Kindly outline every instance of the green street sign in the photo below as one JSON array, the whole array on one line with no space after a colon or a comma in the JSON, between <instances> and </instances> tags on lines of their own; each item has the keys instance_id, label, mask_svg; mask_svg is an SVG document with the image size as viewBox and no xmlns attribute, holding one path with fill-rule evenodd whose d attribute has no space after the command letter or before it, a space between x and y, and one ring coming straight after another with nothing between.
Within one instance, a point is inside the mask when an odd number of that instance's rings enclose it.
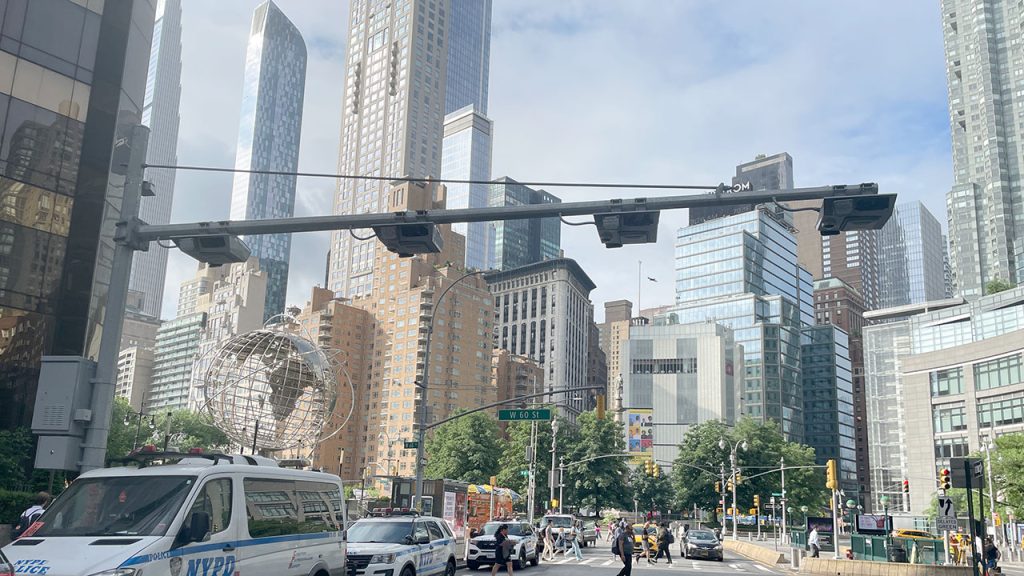
<instances>
[{"instance_id":1,"label":"green street sign","mask_svg":"<svg viewBox=\"0 0 1024 576\"><path fill-rule=\"evenodd\" d=\"M529 475L529 471L527 470L521 470L520 473L520 475L524 477L528 477Z\"/></svg>"},{"instance_id":2,"label":"green street sign","mask_svg":"<svg viewBox=\"0 0 1024 576\"><path fill-rule=\"evenodd\" d=\"M498 417L499 421L528 421L551 420L551 409L519 409L517 410L498 410Z\"/></svg>"},{"instance_id":3,"label":"green street sign","mask_svg":"<svg viewBox=\"0 0 1024 576\"><path fill-rule=\"evenodd\" d=\"M418 441L404 441L403 444L404 449L417 449L419 445Z\"/></svg>"}]
</instances>

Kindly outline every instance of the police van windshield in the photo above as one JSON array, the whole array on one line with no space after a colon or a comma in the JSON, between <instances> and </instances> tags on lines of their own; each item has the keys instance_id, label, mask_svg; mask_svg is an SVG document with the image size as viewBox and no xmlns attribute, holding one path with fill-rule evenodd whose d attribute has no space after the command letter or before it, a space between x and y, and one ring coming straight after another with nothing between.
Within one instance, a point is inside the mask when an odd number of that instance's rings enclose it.
<instances>
[{"instance_id":1,"label":"police van windshield","mask_svg":"<svg viewBox=\"0 0 1024 576\"><path fill-rule=\"evenodd\" d=\"M32 535L37 537L58 536L163 536L197 480L195 476L136 476L132 477L107 477L76 480L54 503L39 520L44 524Z\"/></svg>"},{"instance_id":2,"label":"police van windshield","mask_svg":"<svg viewBox=\"0 0 1024 576\"><path fill-rule=\"evenodd\" d=\"M348 543L387 543L410 544L410 539L413 531L412 522L384 522L358 521L348 530Z\"/></svg>"}]
</instances>

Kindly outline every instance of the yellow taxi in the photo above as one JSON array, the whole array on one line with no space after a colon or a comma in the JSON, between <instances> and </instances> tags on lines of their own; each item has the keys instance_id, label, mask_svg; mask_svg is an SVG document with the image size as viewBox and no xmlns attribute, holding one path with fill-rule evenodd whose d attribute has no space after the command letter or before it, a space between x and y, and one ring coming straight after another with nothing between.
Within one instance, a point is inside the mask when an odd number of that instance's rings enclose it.
<instances>
[{"instance_id":1,"label":"yellow taxi","mask_svg":"<svg viewBox=\"0 0 1024 576\"><path fill-rule=\"evenodd\" d=\"M640 556L643 552L642 537L644 526L641 522L633 525L634 539L634 554ZM648 532L647 539L649 546L650 554L652 558L656 555L658 550L657 541L657 525L651 524L647 528Z\"/></svg>"},{"instance_id":2,"label":"yellow taxi","mask_svg":"<svg viewBox=\"0 0 1024 576\"><path fill-rule=\"evenodd\" d=\"M914 539L941 539L941 538L932 534L922 530L906 529L895 529L892 535L897 538Z\"/></svg>"}]
</instances>

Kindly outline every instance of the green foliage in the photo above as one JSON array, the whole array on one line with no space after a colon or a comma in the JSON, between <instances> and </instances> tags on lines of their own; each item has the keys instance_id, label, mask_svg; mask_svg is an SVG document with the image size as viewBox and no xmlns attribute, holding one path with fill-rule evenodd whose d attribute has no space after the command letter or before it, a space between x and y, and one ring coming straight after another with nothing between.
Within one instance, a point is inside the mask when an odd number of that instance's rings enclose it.
<instances>
[{"instance_id":1,"label":"green foliage","mask_svg":"<svg viewBox=\"0 0 1024 576\"><path fill-rule=\"evenodd\" d=\"M946 491L946 495L951 498L958 516L962 518L966 518L968 510L967 499L967 492L965 489L953 488ZM937 514L937 495L934 495L929 506L925 512L930 525L933 523ZM980 512L982 503L981 496L978 490L972 490L974 496L973 500L975 516ZM988 506L987 500L985 500L983 505Z\"/></svg>"},{"instance_id":2,"label":"green foliage","mask_svg":"<svg viewBox=\"0 0 1024 576\"><path fill-rule=\"evenodd\" d=\"M12 430L0 430L0 483L13 488L17 487L24 488L29 479L33 460L33 449L34 445L33 436L28 428L17 428Z\"/></svg>"},{"instance_id":3,"label":"green foliage","mask_svg":"<svg viewBox=\"0 0 1024 576\"><path fill-rule=\"evenodd\" d=\"M155 428L150 442L162 447L165 440L166 433L169 428L173 440L171 448L176 448L181 451L187 451L193 448L201 448L205 450L225 450L230 448L230 440L226 435L213 425L212 419L208 414L195 412L187 410L178 410L170 413L157 416ZM171 422L168 429L168 418Z\"/></svg>"},{"instance_id":4,"label":"green foliage","mask_svg":"<svg viewBox=\"0 0 1024 576\"><path fill-rule=\"evenodd\" d=\"M23 511L33 504L34 497L34 493L0 490L0 524L15 524Z\"/></svg>"},{"instance_id":5,"label":"green foliage","mask_svg":"<svg viewBox=\"0 0 1024 576\"><path fill-rule=\"evenodd\" d=\"M989 295L1015 288L1015 285L999 278L995 278L985 284L984 291L985 295Z\"/></svg>"},{"instance_id":6,"label":"green foliage","mask_svg":"<svg viewBox=\"0 0 1024 576\"><path fill-rule=\"evenodd\" d=\"M428 478L442 478L475 483L485 482L499 471L499 456L504 450L504 442L500 437L500 432L496 421L493 416L481 412L477 412L446 423L435 429L433 436L429 437L424 447L428 458L425 473Z\"/></svg>"},{"instance_id":7,"label":"green foliage","mask_svg":"<svg viewBox=\"0 0 1024 576\"><path fill-rule=\"evenodd\" d=\"M529 463L526 458L527 448L530 444L531 422L510 422L506 430L507 438L503 451L499 458L499 465L498 482L500 486L510 488L525 496L528 490L528 477L522 475L520 471L529 469ZM549 422L538 422L537 427L537 449L535 462L536 486L536 494L547 494L548 488L548 475L550 468L550 461L549 452L551 441L551 427Z\"/></svg>"},{"instance_id":8,"label":"green foliage","mask_svg":"<svg viewBox=\"0 0 1024 576\"><path fill-rule=\"evenodd\" d=\"M765 423L749 418L742 418L732 430L720 421L709 421L690 428L680 445L680 455L673 466L672 481L677 500L674 506L680 509L700 508L714 510L720 497L714 490L714 483L721 480L717 473L724 464L727 478L729 473L729 451L739 440L747 440L748 449L738 451L737 458L743 480L737 487L737 507L742 510L752 507L753 495L760 494L764 507L773 492L781 492L781 475L777 472L771 472L757 477L753 476L779 467L780 459L785 457L787 500L790 507L806 506L813 510L827 504L828 499L823 468L796 468L815 465L814 451L810 447L785 441L777 424L770 421ZM723 450L718 444L724 438L728 446ZM727 507L732 505L731 493L727 499Z\"/></svg>"},{"instance_id":9,"label":"green foliage","mask_svg":"<svg viewBox=\"0 0 1024 576\"><path fill-rule=\"evenodd\" d=\"M640 512L653 511L659 511L664 512L673 508L673 499L672 480L666 475L655 477L646 474L642 465L636 467L630 472L628 477L629 485L632 489L631 498L636 501L636 505Z\"/></svg>"},{"instance_id":10,"label":"green foliage","mask_svg":"<svg viewBox=\"0 0 1024 576\"><path fill-rule=\"evenodd\" d=\"M628 475L629 471L625 458L609 457L590 460L567 468L565 482L573 497L572 502L579 506L599 510L605 507L627 506L633 496L629 492L624 480ZM577 418L577 440L564 451L566 462L578 462L600 456L624 453L626 448L621 426L611 418L597 419L595 412L585 412Z\"/></svg>"},{"instance_id":11,"label":"green foliage","mask_svg":"<svg viewBox=\"0 0 1024 576\"><path fill-rule=\"evenodd\" d=\"M993 479L1002 503L998 512L1003 513L1007 506L1013 509L1016 518L1024 517L1024 476L1021 471L1024 470L1024 433L1016 433L998 436L995 441L995 446L991 455Z\"/></svg>"},{"instance_id":12,"label":"green foliage","mask_svg":"<svg viewBox=\"0 0 1024 576\"><path fill-rule=\"evenodd\" d=\"M131 452L136 428L137 419L129 417L129 424L124 423L126 418L132 410L128 400L124 398L116 397L114 403L107 443L107 458L115 458L123 456ZM144 422L142 435L148 432L148 428Z\"/></svg>"}]
</instances>

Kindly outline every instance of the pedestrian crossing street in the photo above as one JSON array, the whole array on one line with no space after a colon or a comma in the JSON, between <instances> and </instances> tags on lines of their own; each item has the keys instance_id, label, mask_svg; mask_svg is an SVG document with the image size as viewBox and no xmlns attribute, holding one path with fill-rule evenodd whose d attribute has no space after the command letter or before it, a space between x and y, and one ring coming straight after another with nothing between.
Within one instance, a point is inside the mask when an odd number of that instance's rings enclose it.
<instances>
[{"instance_id":1,"label":"pedestrian crossing street","mask_svg":"<svg viewBox=\"0 0 1024 576\"><path fill-rule=\"evenodd\" d=\"M768 568L759 564L745 561L741 563L731 559L727 559L723 562L696 560L677 559L670 565L663 560L653 565L642 562L633 566L633 572L699 572L703 571L720 573L753 574L782 574L782 572ZM555 565L586 566L590 568L608 568L618 571L622 565L619 560L603 556L599 557L591 556L579 561L572 557L565 559L558 557L553 561L545 562L541 565Z\"/></svg>"}]
</instances>

